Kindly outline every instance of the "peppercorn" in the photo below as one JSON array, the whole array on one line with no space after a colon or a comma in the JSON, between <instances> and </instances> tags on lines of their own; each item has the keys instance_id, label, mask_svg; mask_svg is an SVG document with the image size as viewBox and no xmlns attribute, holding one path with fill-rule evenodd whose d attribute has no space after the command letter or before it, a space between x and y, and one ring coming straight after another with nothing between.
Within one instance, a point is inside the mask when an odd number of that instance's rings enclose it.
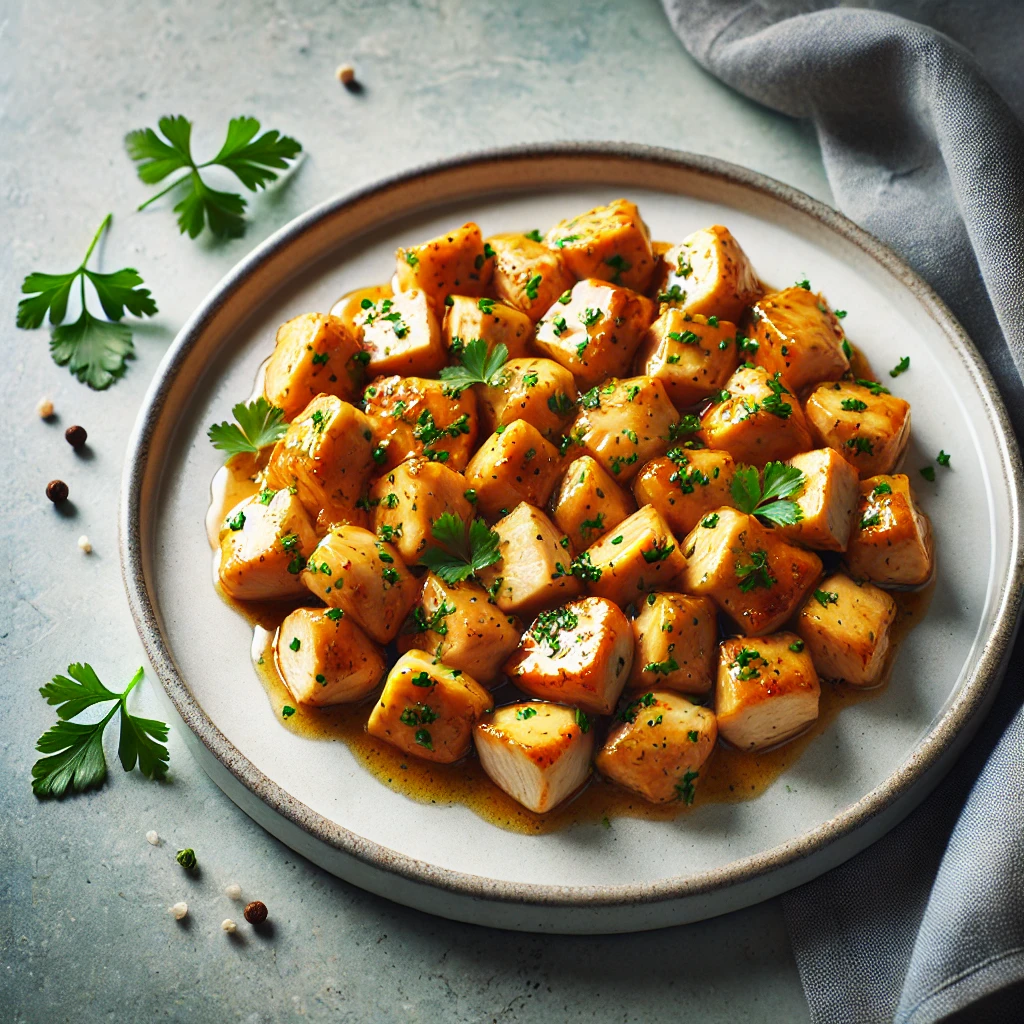
<instances>
[{"instance_id":1,"label":"peppercorn","mask_svg":"<svg viewBox=\"0 0 1024 1024\"><path fill-rule=\"evenodd\" d=\"M88 435L86 429L79 425L72 425L65 432L65 437L68 443L76 450L80 450L86 443Z\"/></svg>"},{"instance_id":2,"label":"peppercorn","mask_svg":"<svg viewBox=\"0 0 1024 1024\"><path fill-rule=\"evenodd\" d=\"M244 911L244 918L251 924L257 925L262 923L267 920L268 912L266 905L261 901L252 901L245 906Z\"/></svg>"},{"instance_id":3,"label":"peppercorn","mask_svg":"<svg viewBox=\"0 0 1024 1024\"><path fill-rule=\"evenodd\" d=\"M61 503L67 500L69 496L69 491L68 486L64 481L57 479L49 482L46 488L46 495L49 500L55 504Z\"/></svg>"},{"instance_id":4,"label":"peppercorn","mask_svg":"<svg viewBox=\"0 0 1024 1024\"><path fill-rule=\"evenodd\" d=\"M197 864L197 859L193 848L186 848L178 851L176 855L176 860L181 866L187 870L191 870L195 868Z\"/></svg>"}]
</instances>

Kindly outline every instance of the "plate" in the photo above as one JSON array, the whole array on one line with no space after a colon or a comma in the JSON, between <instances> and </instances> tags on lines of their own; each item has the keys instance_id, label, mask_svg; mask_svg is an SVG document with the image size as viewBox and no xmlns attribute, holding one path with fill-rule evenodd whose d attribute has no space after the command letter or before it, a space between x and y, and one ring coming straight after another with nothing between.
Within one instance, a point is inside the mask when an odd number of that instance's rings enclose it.
<instances>
[{"instance_id":1,"label":"plate","mask_svg":"<svg viewBox=\"0 0 1024 1024\"><path fill-rule=\"evenodd\" d=\"M973 734L994 697L1015 632L1024 584L1020 530L1022 464L1001 400L977 351L937 295L888 250L835 211L781 183L711 158L630 145L585 144L519 148L463 157L407 173L319 206L276 233L221 281L179 334L147 394L127 454L121 502L121 558L132 612L156 674L186 725L195 756L227 794L274 835L324 868L371 891L439 915L506 928L594 933L655 928L727 912L802 884L869 845L906 815L933 788ZM655 237L675 240L710 222L729 226L769 284L781 286L805 277L848 312L846 330L880 373L908 355L912 369L898 380L898 392L913 404L913 434L905 464L936 530L937 580L927 617L901 642L886 690L843 710L779 781L754 800L705 804L669 821L617 818L610 828L584 824L539 836L501 831L464 806L418 802L382 786L341 743L311 739L282 728L249 663L250 626L214 592L203 520L219 458L204 433L248 393L280 322L307 310L327 310L342 292L390 277L395 246L428 238L471 218L488 233L545 226L621 195L637 202ZM930 485L916 474L943 447L953 460Z\"/></svg>"}]
</instances>

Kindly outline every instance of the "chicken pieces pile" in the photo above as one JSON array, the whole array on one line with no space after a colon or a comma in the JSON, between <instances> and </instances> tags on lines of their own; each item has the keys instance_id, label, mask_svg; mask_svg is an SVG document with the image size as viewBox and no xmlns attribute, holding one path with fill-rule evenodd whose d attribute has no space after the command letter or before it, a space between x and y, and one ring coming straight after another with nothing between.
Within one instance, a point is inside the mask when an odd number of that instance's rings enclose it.
<instances>
[{"instance_id":1,"label":"chicken pieces pile","mask_svg":"<svg viewBox=\"0 0 1024 1024\"><path fill-rule=\"evenodd\" d=\"M768 294L730 231L716 224L672 245L652 241L635 205L620 199L540 232L483 237L476 223L398 252L392 282L346 294L328 314L305 314L282 326L265 374L264 395L291 423L258 476L259 491L230 512L221 531L220 582L238 600L317 598L286 616L277 634L277 665L296 702L319 706L363 700L379 688L366 729L409 755L449 764L475 751L492 781L533 812L550 810L580 789L593 769L651 802L691 801L718 739L752 752L794 737L817 718L821 677L871 687L882 674L897 606L886 588L922 586L934 571L931 531L904 475L894 473L910 434L910 405L874 381L856 377L840 319L806 283ZM508 679L525 698L498 707L490 692Z\"/></svg>"}]
</instances>

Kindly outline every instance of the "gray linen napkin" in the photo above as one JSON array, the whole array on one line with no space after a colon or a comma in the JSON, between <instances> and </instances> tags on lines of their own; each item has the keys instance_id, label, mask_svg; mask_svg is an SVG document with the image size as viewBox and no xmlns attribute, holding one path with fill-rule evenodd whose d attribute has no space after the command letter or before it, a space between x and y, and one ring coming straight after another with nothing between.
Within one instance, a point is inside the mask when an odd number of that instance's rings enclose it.
<instances>
[{"instance_id":1,"label":"gray linen napkin","mask_svg":"<svg viewBox=\"0 0 1024 1024\"><path fill-rule=\"evenodd\" d=\"M734 0L662 0L670 20L685 47L709 71L750 98L794 117L810 118L816 126L830 183L840 209L889 245L921 273L948 302L982 352L1001 389L1019 438L1024 438L1024 10L1021 0L957 3L924 0L883 3L887 11L822 3ZM796 957L815 1024L936 1021L963 1012L962 1020L1024 1022L1024 783L1024 642L1018 642L998 701L977 738L934 794L904 823L856 859L785 897L785 907Z\"/></svg>"}]
</instances>

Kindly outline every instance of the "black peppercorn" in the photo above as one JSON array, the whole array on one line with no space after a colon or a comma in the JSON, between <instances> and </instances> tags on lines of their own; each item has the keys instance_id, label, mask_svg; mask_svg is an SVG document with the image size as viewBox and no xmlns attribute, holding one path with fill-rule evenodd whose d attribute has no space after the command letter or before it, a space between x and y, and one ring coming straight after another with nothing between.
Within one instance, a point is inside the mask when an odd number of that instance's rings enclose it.
<instances>
[{"instance_id":1,"label":"black peppercorn","mask_svg":"<svg viewBox=\"0 0 1024 1024\"><path fill-rule=\"evenodd\" d=\"M250 923L255 925L263 923L267 919L268 913L266 905L260 901L252 901L245 906L244 911L244 917Z\"/></svg>"},{"instance_id":2,"label":"black peppercorn","mask_svg":"<svg viewBox=\"0 0 1024 1024\"><path fill-rule=\"evenodd\" d=\"M46 495L51 502L58 504L67 500L69 496L69 491L68 486L64 481L57 479L49 482L46 488Z\"/></svg>"},{"instance_id":3,"label":"black peppercorn","mask_svg":"<svg viewBox=\"0 0 1024 1024\"><path fill-rule=\"evenodd\" d=\"M79 450L85 445L88 437L87 432L81 425L72 425L65 432L65 437L67 441L74 449Z\"/></svg>"}]
</instances>

